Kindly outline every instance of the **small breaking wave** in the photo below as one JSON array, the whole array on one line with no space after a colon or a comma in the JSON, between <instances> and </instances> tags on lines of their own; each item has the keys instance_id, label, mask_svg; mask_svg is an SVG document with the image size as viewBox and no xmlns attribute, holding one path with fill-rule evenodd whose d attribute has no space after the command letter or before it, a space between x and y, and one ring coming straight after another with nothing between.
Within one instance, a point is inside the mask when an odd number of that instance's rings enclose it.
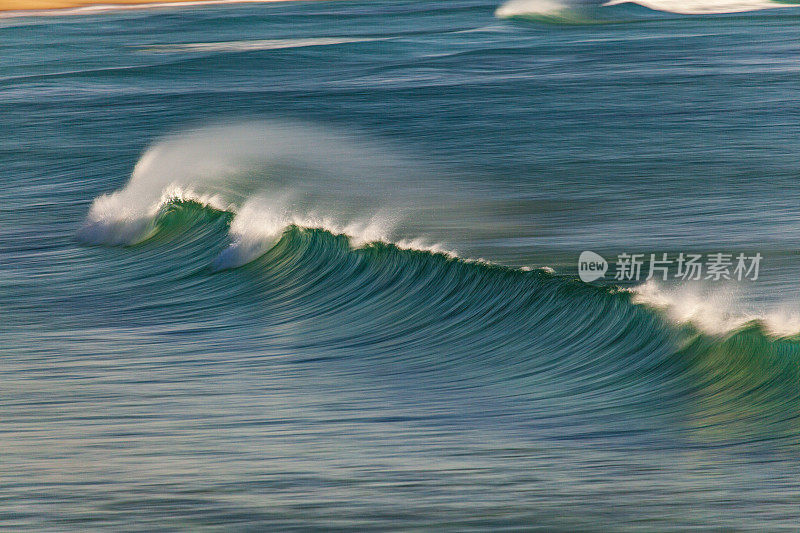
<instances>
[{"instance_id":1,"label":"small breaking wave","mask_svg":"<svg viewBox=\"0 0 800 533\"><path fill-rule=\"evenodd\" d=\"M737 13L789 7L792 6L768 0L611 0L603 4L603 6L613 6L627 3L636 4L657 11L688 15Z\"/></svg>"},{"instance_id":2,"label":"small breaking wave","mask_svg":"<svg viewBox=\"0 0 800 533\"><path fill-rule=\"evenodd\" d=\"M521 18L545 22L575 24L588 24L600 21L591 13L591 9L587 6L582 4L571 4L567 2L556 0L510 0L495 10L495 17L506 19Z\"/></svg>"},{"instance_id":3,"label":"small breaking wave","mask_svg":"<svg viewBox=\"0 0 800 533\"><path fill-rule=\"evenodd\" d=\"M376 243L392 244L398 248L444 254L454 258L459 255L440 244L426 242L423 238L409 239L397 239L393 237L393 229L396 222L390 212L379 212L367 217L344 221L333 217L305 212L294 212L287 206L291 205L287 198L263 198L257 197L249 200L236 212L229 229L231 244L214 259L213 267L218 270L239 267L256 259L268 251L282 236L288 227L321 230L336 235L345 235L352 246L357 248Z\"/></svg>"},{"instance_id":4,"label":"small breaking wave","mask_svg":"<svg viewBox=\"0 0 800 533\"><path fill-rule=\"evenodd\" d=\"M495 10L495 17L507 19L519 18L553 23L576 24L608 23L635 20L644 15L641 11L649 11L684 15L707 15L750 12L775 9L797 7L793 4L783 3L770 0L611 0L599 5L573 0L510 0ZM639 13L625 8L639 6Z\"/></svg>"}]
</instances>

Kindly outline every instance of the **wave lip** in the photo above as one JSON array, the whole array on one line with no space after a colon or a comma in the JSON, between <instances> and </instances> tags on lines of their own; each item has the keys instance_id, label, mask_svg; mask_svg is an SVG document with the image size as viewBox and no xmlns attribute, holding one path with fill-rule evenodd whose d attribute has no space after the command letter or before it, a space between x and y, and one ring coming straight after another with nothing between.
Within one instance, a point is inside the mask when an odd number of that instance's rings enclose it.
<instances>
[{"instance_id":1,"label":"wave lip","mask_svg":"<svg viewBox=\"0 0 800 533\"><path fill-rule=\"evenodd\" d=\"M219 211L227 211L231 209L220 196L209 194L201 194L189 189L184 189L175 184L171 184L163 190L160 198L142 203L136 201L126 189L102 195L94 200L86 219L78 232L78 238L89 244L123 245L135 245L156 234L158 218L167 206L182 202L192 202Z\"/></svg>"}]
</instances>

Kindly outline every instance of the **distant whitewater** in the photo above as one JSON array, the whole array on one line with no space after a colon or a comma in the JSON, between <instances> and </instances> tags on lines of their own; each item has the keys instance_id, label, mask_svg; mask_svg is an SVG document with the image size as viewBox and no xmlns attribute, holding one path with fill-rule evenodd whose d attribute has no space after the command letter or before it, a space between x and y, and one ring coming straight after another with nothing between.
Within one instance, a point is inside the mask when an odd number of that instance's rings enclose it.
<instances>
[{"instance_id":1,"label":"distant whitewater","mask_svg":"<svg viewBox=\"0 0 800 533\"><path fill-rule=\"evenodd\" d=\"M786 4L767 0L612 0L603 4L603 6L613 6L628 3L641 5L653 10L679 14L719 14L744 12L791 7Z\"/></svg>"},{"instance_id":2,"label":"distant whitewater","mask_svg":"<svg viewBox=\"0 0 800 533\"><path fill-rule=\"evenodd\" d=\"M511 0L501 5L494 13L498 18L527 18L567 22L582 22L586 23L606 21L620 21L633 14L629 10L621 11L609 8L629 6L639 6L658 12L686 15L707 15L745 12L794 7L790 4L767 0L612 0L598 5L586 2L563 0Z\"/></svg>"}]
</instances>

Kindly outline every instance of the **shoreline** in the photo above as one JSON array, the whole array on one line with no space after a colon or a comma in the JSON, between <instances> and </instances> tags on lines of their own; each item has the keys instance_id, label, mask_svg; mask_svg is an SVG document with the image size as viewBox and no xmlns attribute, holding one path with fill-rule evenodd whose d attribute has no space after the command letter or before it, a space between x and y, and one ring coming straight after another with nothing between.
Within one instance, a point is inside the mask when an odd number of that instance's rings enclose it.
<instances>
[{"instance_id":1,"label":"shoreline","mask_svg":"<svg viewBox=\"0 0 800 533\"><path fill-rule=\"evenodd\" d=\"M74 15L98 12L132 9L144 9L162 7L195 6L248 3L268 3L298 1L296 0L160 0L104 0L98 1L86 0L0 0L0 18L19 16Z\"/></svg>"}]
</instances>

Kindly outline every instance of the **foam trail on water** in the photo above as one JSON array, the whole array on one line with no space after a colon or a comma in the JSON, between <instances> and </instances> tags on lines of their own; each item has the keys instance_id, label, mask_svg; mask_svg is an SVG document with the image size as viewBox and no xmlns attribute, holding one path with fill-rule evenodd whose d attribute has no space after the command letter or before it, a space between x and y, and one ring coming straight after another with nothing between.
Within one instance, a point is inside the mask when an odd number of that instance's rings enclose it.
<instances>
[{"instance_id":1,"label":"foam trail on water","mask_svg":"<svg viewBox=\"0 0 800 533\"><path fill-rule=\"evenodd\" d=\"M687 284L668 287L651 280L632 289L634 303L658 309L665 313L669 320L677 324L691 324L703 332L712 335L725 335L736 331L751 323L758 323L771 335L778 337L788 337L800 334L800 310L789 304L776 306L770 309L760 309L753 305L735 285L716 286L699 284Z\"/></svg>"},{"instance_id":2,"label":"foam trail on water","mask_svg":"<svg viewBox=\"0 0 800 533\"><path fill-rule=\"evenodd\" d=\"M330 46L344 44L383 41L389 38L337 38L318 37L314 38L286 39L249 40L218 42L204 42L168 45L147 46L146 51L167 53L178 52L235 52L265 50L272 50L319 46Z\"/></svg>"}]
</instances>

